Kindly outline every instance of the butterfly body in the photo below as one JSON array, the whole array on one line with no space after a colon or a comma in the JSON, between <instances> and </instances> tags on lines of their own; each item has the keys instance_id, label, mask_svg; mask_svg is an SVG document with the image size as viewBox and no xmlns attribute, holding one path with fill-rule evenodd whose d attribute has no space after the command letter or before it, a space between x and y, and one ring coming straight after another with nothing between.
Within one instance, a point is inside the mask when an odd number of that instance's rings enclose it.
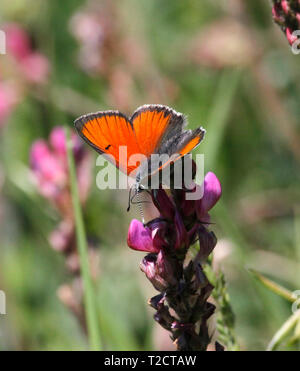
<instances>
[{"instance_id":1,"label":"butterfly body","mask_svg":"<svg viewBox=\"0 0 300 371\"><path fill-rule=\"evenodd\" d=\"M141 184L142 180L147 178L158 172L172 162L176 161L187 154L201 142L206 131L201 127L194 130L184 130L186 123L186 119L184 115L166 106L160 105L143 105L136 110L132 116L128 118L123 114L118 111L103 111L82 116L75 120L75 127L79 135L100 154L107 156L108 160L113 162L115 166L128 175L135 178L137 188ZM120 147L126 147L126 158L120 155ZM136 161L140 156L141 161Z\"/></svg>"}]
</instances>

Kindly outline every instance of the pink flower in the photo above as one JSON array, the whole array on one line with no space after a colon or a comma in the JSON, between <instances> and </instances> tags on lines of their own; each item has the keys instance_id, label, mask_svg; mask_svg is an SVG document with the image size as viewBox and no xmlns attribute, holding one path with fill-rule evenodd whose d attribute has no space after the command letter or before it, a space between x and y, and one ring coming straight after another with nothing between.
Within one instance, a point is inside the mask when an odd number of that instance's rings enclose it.
<instances>
[{"instance_id":1,"label":"pink flower","mask_svg":"<svg viewBox=\"0 0 300 371\"><path fill-rule=\"evenodd\" d=\"M36 84L41 84L46 82L48 78L50 68L48 59L40 53L33 50L31 45L30 40L27 34L19 25L15 24L9 24L4 27L5 28L8 54L10 54L16 61L18 66L23 76L28 82Z\"/></svg>"},{"instance_id":2,"label":"pink flower","mask_svg":"<svg viewBox=\"0 0 300 371\"><path fill-rule=\"evenodd\" d=\"M176 251L187 251L190 244L194 243L195 239L201 228L201 223L208 223L210 218L208 213L217 202L221 196L222 192L220 182L214 173L210 172L206 174L203 185L204 189L202 198L198 200L185 200L187 190L176 190L176 205L163 189L152 190L152 199L154 204L160 212L160 217L151 221L145 226L139 221L134 219L130 225L128 233L128 246L135 250L153 253L157 253L164 249ZM200 186L195 184L194 189L200 188Z\"/></svg>"},{"instance_id":3,"label":"pink flower","mask_svg":"<svg viewBox=\"0 0 300 371\"><path fill-rule=\"evenodd\" d=\"M58 160L54 153L51 152L46 142L42 140L38 140L33 143L30 154L30 164L38 184L39 190L42 195L47 198L54 199L58 194L66 185L67 180L67 176L65 164Z\"/></svg>"},{"instance_id":4,"label":"pink flower","mask_svg":"<svg viewBox=\"0 0 300 371\"><path fill-rule=\"evenodd\" d=\"M19 25L15 24L7 24L4 28L6 35L6 40L7 50L9 54L13 56L16 60L20 61L31 53L31 47L29 38L27 34Z\"/></svg>"},{"instance_id":5,"label":"pink flower","mask_svg":"<svg viewBox=\"0 0 300 371\"><path fill-rule=\"evenodd\" d=\"M148 252L153 253L159 253L162 243L160 232L160 228L165 228L164 224L159 224L154 225L150 228L143 225L143 223L135 219L133 219L130 224L128 234L127 243L129 247L135 250Z\"/></svg>"},{"instance_id":6,"label":"pink flower","mask_svg":"<svg viewBox=\"0 0 300 371\"><path fill-rule=\"evenodd\" d=\"M51 200L58 206L64 205L64 210L66 210L70 197L69 192L68 163L67 158L65 133L63 127L55 127L50 134L49 144L44 140L39 139L33 143L30 153L30 165L40 193L45 197ZM79 138L72 134L73 151L77 169L77 175L81 201L85 202L91 182L90 169L90 159L89 154L85 152Z\"/></svg>"}]
</instances>

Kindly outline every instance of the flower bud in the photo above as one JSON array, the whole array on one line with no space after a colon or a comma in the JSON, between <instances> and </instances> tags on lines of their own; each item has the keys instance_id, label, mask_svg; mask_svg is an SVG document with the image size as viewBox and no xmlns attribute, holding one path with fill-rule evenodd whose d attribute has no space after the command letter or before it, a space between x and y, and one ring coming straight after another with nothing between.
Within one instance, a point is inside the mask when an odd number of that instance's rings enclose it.
<instances>
[{"instance_id":1,"label":"flower bud","mask_svg":"<svg viewBox=\"0 0 300 371\"><path fill-rule=\"evenodd\" d=\"M196 210L197 216L200 221L207 221L202 218L207 218L207 214L210 209L215 205L220 198L222 193L221 185L218 179L214 173L208 172L205 177L204 182L204 193L202 199L196 201Z\"/></svg>"},{"instance_id":2,"label":"flower bud","mask_svg":"<svg viewBox=\"0 0 300 371\"><path fill-rule=\"evenodd\" d=\"M200 262L200 265L201 264L205 263L208 257L216 246L217 240L213 232L209 232L204 226L199 226L198 231L198 235L200 247L200 249L195 259L195 261Z\"/></svg>"},{"instance_id":3,"label":"flower bud","mask_svg":"<svg viewBox=\"0 0 300 371\"><path fill-rule=\"evenodd\" d=\"M168 287L168 283L165 280L159 273L157 267L157 255L155 254L149 254L141 261L140 266L141 270L143 271L149 280L158 291L163 291Z\"/></svg>"},{"instance_id":4,"label":"flower bud","mask_svg":"<svg viewBox=\"0 0 300 371\"><path fill-rule=\"evenodd\" d=\"M289 27L287 27L286 30L286 35L287 39L291 46L292 45L293 45L294 42L298 39L296 35L293 35L293 30Z\"/></svg>"},{"instance_id":5,"label":"flower bud","mask_svg":"<svg viewBox=\"0 0 300 371\"><path fill-rule=\"evenodd\" d=\"M159 276L165 280L168 284L168 286L175 286L178 282L175 276L175 271L174 273L175 265L173 263L163 250L161 250L157 256L156 265L156 269Z\"/></svg>"},{"instance_id":6,"label":"flower bud","mask_svg":"<svg viewBox=\"0 0 300 371\"><path fill-rule=\"evenodd\" d=\"M285 14L288 15L290 10L290 8L287 0L282 0L281 2L281 6Z\"/></svg>"}]
</instances>

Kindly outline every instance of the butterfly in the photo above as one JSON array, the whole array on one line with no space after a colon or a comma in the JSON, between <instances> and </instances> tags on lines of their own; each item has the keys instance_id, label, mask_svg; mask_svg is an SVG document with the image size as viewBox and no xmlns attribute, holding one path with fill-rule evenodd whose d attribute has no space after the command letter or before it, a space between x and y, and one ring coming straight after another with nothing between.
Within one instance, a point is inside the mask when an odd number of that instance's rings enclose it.
<instances>
[{"instance_id":1,"label":"butterfly","mask_svg":"<svg viewBox=\"0 0 300 371\"><path fill-rule=\"evenodd\" d=\"M171 163L173 163L192 151L196 147L200 144L205 134L205 130L201 127L194 130L184 130L187 123L186 117L181 113L177 112L171 108L163 105L150 104L139 107L130 118L118 111L102 111L81 116L75 120L74 125L80 137L99 153L105 155L111 155L106 158L112 159L115 166L126 174L135 178L136 189L139 190L142 180L150 177L164 168ZM154 171L153 168L153 161L150 168L152 154L163 155L168 155L170 158L163 163L154 164ZM131 163L127 159L136 154L143 154L144 161L141 162ZM125 158L119 155L119 150L121 146L127 146L127 157Z\"/></svg>"}]
</instances>

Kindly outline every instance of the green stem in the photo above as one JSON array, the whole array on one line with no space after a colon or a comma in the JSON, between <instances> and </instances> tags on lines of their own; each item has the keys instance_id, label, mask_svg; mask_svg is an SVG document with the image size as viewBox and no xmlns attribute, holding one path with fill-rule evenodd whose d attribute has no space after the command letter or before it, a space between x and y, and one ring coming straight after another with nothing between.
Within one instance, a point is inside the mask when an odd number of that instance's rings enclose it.
<instances>
[{"instance_id":1,"label":"green stem","mask_svg":"<svg viewBox=\"0 0 300 371\"><path fill-rule=\"evenodd\" d=\"M82 212L79 197L75 165L72 148L72 144L70 136L70 129L66 127L65 129L66 135L67 148L69 171L72 201L75 219L76 230L77 246L79 252L81 271L83 281L84 293L84 302L86 319L89 339L90 345L92 350L101 350L101 341L99 331L99 327L94 289L91 277L89 263L88 252L85 229L83 221Z\"/></svg>"},{"instance_id":2,"label":"green stem","mask_svg":"<svg viewBox=\"0 0 300 371\"><path fill-rule=\"evenodd\" d=\"M288 319L276 333L269 344L267 348L268 351L274 351L279 346L292 330L299 322L300 318L300 310L298 310L292 315L291 315Z\"/></svg>"}]
</instances>

